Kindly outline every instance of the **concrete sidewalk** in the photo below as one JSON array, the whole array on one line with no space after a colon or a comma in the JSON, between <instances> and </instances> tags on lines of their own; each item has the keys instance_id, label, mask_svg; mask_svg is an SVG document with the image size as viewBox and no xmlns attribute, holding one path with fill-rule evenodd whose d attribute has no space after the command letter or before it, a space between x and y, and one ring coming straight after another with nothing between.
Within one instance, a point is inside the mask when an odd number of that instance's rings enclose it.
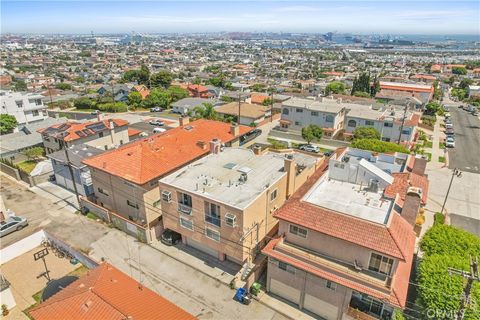
<instances>
[{"instance_id":1,"label":"concrete sidewalk","mask_svg":"<svg viewBox=\"0 0 480 320\"><path fill-rule=\"evenodd\" d=\"M79 210L78 202L76 198L75 193L60 186L51 182L45 182L30 188L30 190L39 195L50 200L51 202L56 204L62 208L70 212L74 213Z\"/></svg>"}]
</instances>

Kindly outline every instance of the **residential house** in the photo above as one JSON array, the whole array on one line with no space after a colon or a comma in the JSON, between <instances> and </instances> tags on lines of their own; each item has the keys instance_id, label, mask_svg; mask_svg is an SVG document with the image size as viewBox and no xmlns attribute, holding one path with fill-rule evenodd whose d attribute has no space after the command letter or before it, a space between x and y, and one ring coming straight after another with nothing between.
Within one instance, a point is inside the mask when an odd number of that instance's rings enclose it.
<instances>
[{"instance_id":1,"label":"residential house","mask_svg":"<svg viewBox=\"0 0 480 320\"><path fill-rule=\"evenodd\" d=\"M220 141L210 141L211 154L184 167L159 180L159 187L162 197L162 211L164 226L181 234L184 243L223 260L227 259L241 265L252 262L267 237L276 234L277 221L272 217L272 213L282 205L286 199L315 169L321 158L301 153L282 154L270 152L262 154L249 149L233 148L221 148Z\"/></svg>"},{"instance_id":2,"label":"residential house","mask_svg":"<svg viewBox=\"0 0 480 320\"><path fill-rule=\"evenodd\" d=\"M189 94L191 97L200 98L207 98L211 97L211 93L210 93L208 88L202 85L201 85L189 84L191 85L187 85L186 88L188 90Z\"/></svg>"},{"instance_id":3,"label":"residential house","mask_svg":"<svg viewBox=\"0 0 480 320\"><path fill-rule=\"evenodd\" d=\"M265 120L267 118L271 116L271 107L256 104L244 103L232 102L216 107L216 112L220 115L231 117L236 117L238 122L245 125L258 124ZM238 121L239 115L240 117Z\"/></svg>"},{"instance_id":4,"label":"residential house","mask_svg":"<svg viewBox=\"0 0 480 320\"><path fill-rule=\"evenodd\" d=\"M468 97L480 97L480 86L476 85L470 85L468 88Z\"/></svg>"},{"instance_id":5,"label":"residential house","mask_svg":"<svg viewBox=\"0 0 480 320\"><path fill-rule=\"evenodd\" d=\"M299 132L304 127L312 124L321 127L324 131L325 136L330 137L336 136L338 132L343 129L346 110L350 104L341 103L341 100L337 100L326 98L319 100L315 100L296 98L292 98L283 102L282 106L280 124L281 128L286 130Z\"/></svg>"},{"instance_id":6,"label":"residential house","mask_svg":"<svg viewBox=\"0 0 480 320\"><path fill-rule=\"evenodd\" d=\"M93 189L91 176L89 168L81 162L86 158L100 154L105 151L85 144L78 144L71 147L51 153L48 156L52 163L53 171L55 175L55 183L71 191L75 191L75 186L77 191L80 195L89 196L93 194ZM69 167L69 163L73 173L73 179ZM68 160L67 158L67 154L68 152Z\"/></svg>"},{"instance_id":7,"label":"residential house","mask_svg":"<svg viewBox=\"0 0 480 320\"><path fill-rule=\"evenodd\" d=\"M137 85L132 88L133 93L134 92L137 92L141 94L142 100L146 98L150 93L150 90L146 87L148 86L142 85Z\"/></svg>"},{"instance_id":8,"label":"residential house","mask_svg":"<svg viewBox=\"0 0 480 320\"><path fill-rule=\"evenodd\" d=\"M376 93L376 98L391 100L396 100L401 98L412 97L419 99L423 104L427 103L433 98L434 90L433 85L414 84L406 83L388 82L384 82L380 81L380 91Z\"/></svg>"},{"instance_id":9,"label":"residential house","mask_svg":"<svg viewBox=\"0 0 480 320\"><path fill-rule=\"evenodd\" d=\"M43 102L44 97L42 95L33 93L16 92L0 90L1 104L0 114L8 114L14 116L19 124L27 124L31 122L40 121L45 119L48 117L47 112L47 106Z\"/></svg>"},{"instance_id":10,"label":"residential house","mask_svg":"<svg viewBox=\"0 0 480 320\"><path fill-rule=\"evenodd\" d=\"M49 117L44 120L21 125L18 128L15 132L1 136L0 153L0 158L7 159L15 163L29 159L22 153L27 149L35 147L43 147L43 142L42 135L36 130L54 125L63 123L68 120L65 118L51 118Z\"/></svg>"},{"instance_id":11,"label":"residential house","mask_svg":"<svg viewBox=\"0 0 480 320\"><path fill-rule=\"evenodd\" d=\"M58 292L36 306L29 311L30 317L35 320L67 319L76 320L119 319L141 319L162 320L166 319L193 320L197 318L192 315L114 267L108 263L103 263L91 270L64 288L60 287Z\"/></svg>"},{"instance_id":12,"label":"residential house","mask_svg":"<svg viewBox=\"0 0 480 320\"><path fill-rule=\"evenodd\" d=\"M97 90L97 93L102 96L106 96L107 95L113 97L114 101L117 102L127 102L128 100L128 96L131 91L133 87L133 85L129 84L116 84L112 85L105 85L101 87Z\"/></svg>"},{"instance_id":13,"label":"residential house","mask_svg":"<svg viewBox=\"0 0 480 320\"><path fill-rule=\"evenodd\" d=\"M91 121L81 123L70 121L61 124L57 124L41 129L37 130L42 136L45 149L47 154L63 149L65 146L68 147L79 144L86 144L98 148L106 150L115 148L125 143L129 142L128 127L128 122L120 119L107 119L109 120Z\"/></svg>"},{"instance_id":14,"label":"residential house","mask_svg":"<svg viewBox=\"0 0 480 320\"><path fill-rule=\"evenodd\" d=\"M212 140L217 139L227 146L238 146L240 137L252 129L247 127L232 125L222 122L202 119L189 123L187 118L181 118L180 126L162 133L153 135L147 138L134 141L115 150L111 150L100 155L83 160L90 168L95 194L93 202L109 211L118 218L123 220L130 229L138 229L145 234L145 241L149 242L159 237L163 229L161 207L161 196L158 186L158 180L164 176L210 153L209 145Z\"/></svg>"},{"instance_id":15,"label":"residential house","mask_svg":"<svg viewBox=\"0 0 480 320\"><path fill-rule=\"evenodd\" d=\"M172 112L184 115L189 114L189 112L193 112L193 110L197 107L203 107L204 102L205 103L209 103L215 106L220 104L218 100L203 98L185 98L175 102L171 105L172 107Z\"/></svg>"},{"instance_id":16,"label":"residential house","mask_svg":"<svg viewBox=\"0 0 480 320\"><path fill-rule=\"evenodd\" d=\"M436 77L432 75L426 74L416 74L409 78L412 80L416 82L423 83L431 84L435 82L436 81Z\"/></svg>"},{"instance_id":17,"label":"residential house","mask_svg":"<svg viewBox=\"0 0 480 320\"><path fill-rule=\"evenodd\" d=\"M349 105L345 120L345 135L353 135L354 130L359 127L373 127L379 132L382 140L397 142L399 138L401 142L412 142L415 137L416 131L420 118L420 114L407 110L405 113L405 108L402 108L391 106L381 109L373 109L372 107L360 105Z\"/></svg>"},{"instance_id":18,"label":"residential house","mask_svg":"<svg viewBox=\"0 0 480 320\"><path fill-rule=\"evenodd\" d=\"M307 181L273 216L279 220L279 236L269 242L262 252L268 256L267 291L290 301L299 307L328 320L375 319L391 319L395 308L405 309L416 238L413 230L417 213L428 190L428 181L422 172L407 172L411 156L404 154L379 154L363 150L342 148L337 150L325 165L318 169Z\"/></svg>"}]
</instances>

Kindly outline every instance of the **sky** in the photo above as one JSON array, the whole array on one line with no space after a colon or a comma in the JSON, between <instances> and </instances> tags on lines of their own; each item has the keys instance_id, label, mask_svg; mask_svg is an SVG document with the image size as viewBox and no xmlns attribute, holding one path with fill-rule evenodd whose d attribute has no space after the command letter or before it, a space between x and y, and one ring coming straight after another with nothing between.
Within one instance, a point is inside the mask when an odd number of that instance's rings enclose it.
<instances>
[{"instance_id":1,"label":"sky","mask_svg":"<svg viewBox=\"0 0 480 320\"><path fill-rule=\"evenodd\" d=\"M11 1L1 0L1 33L77 33L86 34L92 31L96 33L120 33L133 31L151 33L217 32L222 31L265 32L299 32L322 33L330 31L334 32L364 34L376 33L407 34L437 34L441 35L464 34L480 34L480 1L407 0L401 1L388 0L366 1L359 0L349 1L270 1L266 0L250 1L70 1Z\"/></svg>"}]
</instances>

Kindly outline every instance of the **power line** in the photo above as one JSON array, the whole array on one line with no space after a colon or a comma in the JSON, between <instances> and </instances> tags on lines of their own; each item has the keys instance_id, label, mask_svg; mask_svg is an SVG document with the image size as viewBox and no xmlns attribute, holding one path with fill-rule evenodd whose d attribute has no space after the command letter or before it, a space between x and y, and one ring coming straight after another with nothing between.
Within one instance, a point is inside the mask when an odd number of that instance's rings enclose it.
<instances>
[{"instance_id":1,"label":"power line","mask_svg":"<svg viewBox=\"0 0 480 320\"><path fill-rule=\"evenodd\" d=\"M478 268L478 257L472 258L474 257L470 256L470 271L468 272L461 269L452 268L448 268L450 276L454 275L458 275L466 279L467 279L467 283L463 291L463 295L462 295L460 303L460 307L458 311L457 317L459 320L463 320L465 314L465 310L470 303L471 303L470 298L471 292L473 285L473 281L480 281L480 276Z\"/></svg>"}]
</instances>

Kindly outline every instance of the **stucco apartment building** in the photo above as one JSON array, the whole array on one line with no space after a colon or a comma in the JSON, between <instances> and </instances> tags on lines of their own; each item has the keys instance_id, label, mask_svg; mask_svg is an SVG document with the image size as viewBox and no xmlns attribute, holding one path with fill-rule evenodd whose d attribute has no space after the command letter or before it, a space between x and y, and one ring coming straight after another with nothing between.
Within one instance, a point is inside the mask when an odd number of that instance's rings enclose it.
<instances>
[{"instance_id":1,"label":"stucco apartment building","mask_svg":"<svg viewBox=\"0 0 480 320\"><path fill-rule=\"evenodd\" d=\"M397 142L400 137L400 142L412 142L415 137L416 130L420 120L420 114L408 110L405 112L404 108L397 106L392 106L378 110L376 110L369 106L355 105L351 105L345 117L345 134L349 135L353 134L354 130L359 127L374 127L380 134L381 140L391 142ZM405 121L403 119L405 115Z\"/></svg>"},{"instance_id":2,"label":"stucco apartment building","mask_svg":"<svg viewBox=\"0 0 480 320\"><path fill-rule=\"evenodd\" d=\"M90 169L95 194L92 201L127 222L127 227L133 230L141 229L146 235L145 239L148 243L159 237L163 230L163 226L161 210L162 198L158 183L160 178L188 164L205 156L211 152L211 143L215 138L223 146L238 146L240 136L250 131L249 127L233 125L227 123L202 119L189 123L188 118L182 118L180 126L162 133L153 135L147 138L136 140L117 149L108 151L83 161Z\"/></svg>"},{"instance_id":3,"label":"stucco apartment building","mask_svg":"<svg viewBox=\"0 0 480 320\"><path fill-rule=\"evenodd\" d=\"M223 148L213 145L211 154L180 169L161 179L159 185L162 197L162 209L164 226L181 234L184 243L218 258L223 261L227 259L241 265L246 262L251 262L270 237L276 234L277 220L272 215L285 201L315 170L324 158L297 152L282 153L274 152L260 153L259 149Z\"/></svg>"},{"instance_id":4,"label":"stucco apartment building","mask_svg":"<svg viewBox=\"0 0 480 320\"><path fill-rule=\"evenodd\" d=\"M280 123L281 128L291 131L301 131L302 128L311 124L320 126L324 131L325 136L334 136L344 127L344 119L347 109L350 104L341 103L341 100L336 100L328 98L324 98L320 100L315 100L296 98L292 98L282 103L282 107Z\"/></svg>"},{"instance_id":5,"label":"stucco apartment building","mask_svg":"<svg viewBox=\"0 0 480 320\"><path fill-rule=\"evenodd\" d=\"M107 150L115 148L129 142L128 122L120 119L107 119L109 120L91 121L81 123L77 122L69 121L37 130L42 136L43 143L47 154L61 150L65 147L69 147L80 144L85 144L100 149Z\"/></svg>"},{"instance_id":6,"label":"stucco apartment building","mask_svg":"<svg viewBox=\"0 0 480 320\"><path fill-rule=\"evenodd\" d=\"M31 122L40 121L46 119L48 116L46 111L47 107L43 102L43 96L39 94L16 92L1 90L0 93L1 106L0 110L0 114L6 114L14 116L19 124L27 124Z\"/></svg>"},{"instance_id":7,"label":"stucco apartment building","mask_svg":"<svg viewBox=\"0 0 480 320\"><path fill-rule=\"evenodd\" d=\"M357 149L337 149L328 162L318 169L314 174L273 216L279 220L279 236L269 242L262 252L268 256L267 291L290 301L303 309L329 320L340 319L390 319L395 308L405 309L416 236L414 229L415 220L419 207L427 201L428 181L424 175L425 161L405 154L379 154Z\"/></svg>"}]
</instances>

